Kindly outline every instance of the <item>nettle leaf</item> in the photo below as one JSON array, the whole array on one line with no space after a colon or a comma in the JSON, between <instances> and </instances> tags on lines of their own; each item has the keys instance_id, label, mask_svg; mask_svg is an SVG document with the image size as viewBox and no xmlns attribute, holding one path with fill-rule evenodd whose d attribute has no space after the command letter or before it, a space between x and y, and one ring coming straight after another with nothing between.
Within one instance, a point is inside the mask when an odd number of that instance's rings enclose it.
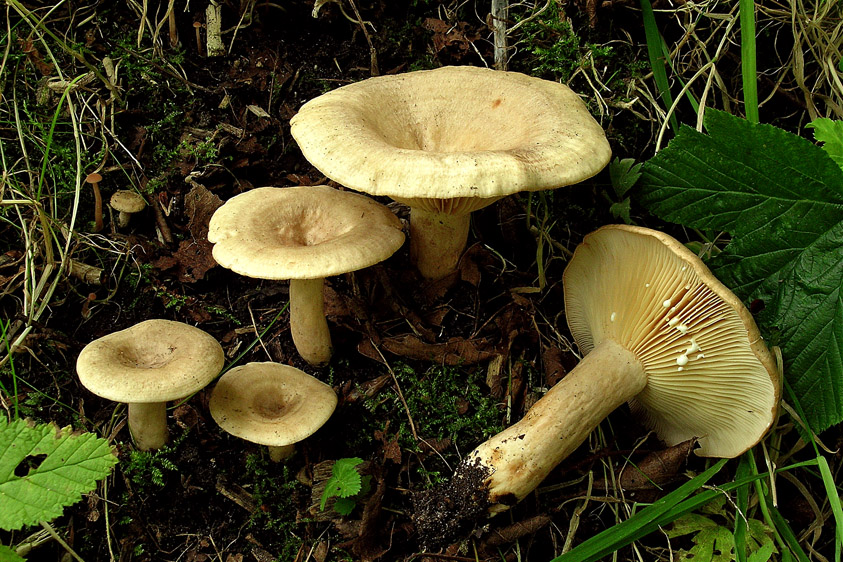
<instances>
[{"instance_id":1,"label":"nettle leaf","mask_svg":"<svg viewBox=\"0 0 843 562\"><path fill-rule=\"evenodd\" d=\"M721 509L708 515L697 513L690 513L677 518L665 531L669 538L691 535L692 546L689 550L680 549L676 554L676 560L700 562L730 562L736 559L734 534L732 530L714 520L726 517L724 502L720 502ZM749 562L765 562L771 560L772 554L778 552L773 541L773 530L760 521L749 518L745 558Z\"/></svg>"},{"instance_id":2,"label":"nettle leaf","mask_svg":"<svg viewBox=\"0 0 843 562\"><path fill-rule=\"evenodd\" d=\"M332 497L347 498L358 494L362 488L362 477L355 467L364 461L357 457L337 459L332 468L332 476L326 481L326 485L320 503L320 509L324 510L328 499Z\"/></svg>"},{"instance_id":3,"label":"nettle leaf","mask_svg":"<svg viewBox=\"0 0 843 562\"><path fill-rule=\"evenodd\" d=\"M118 460L107 442L91 433L73 433L70 427L60 429L52 424L32 425L20 419L7 423L0 418L0 506L0 529L13 530L61 515L63 508L79 501L82 495L94 489L98 480L105 478Z\"/></svg>"},{"instance_id":4,"label":"nettle leaf","mask_svg":"<svg viewBox=\"0 0 843 562\"><path fill-rule=\"evenodd\" d=\"M0 544L0 562L25 562L25 559L19 556L16 551L10 548Z\"/></svg>"},{"instance_id":5,"label":"nettle leaf","mask_svg":"<svg viewBox=\"0 0 843 562\"><path fill-rule=\"evenodd\" d=\"M616 158L610 162L609 167L610 181L617 196L622 197L626 194L629 189L632 188L641 176L641 171L642 163L636 163L634 158L628 158L622 159Z\"/></svg>"},{"instance_id":6,"label":"nettle leaf","mask_svg":"<svg viewBox=\"0 0 843 562\"><path fill-rule=\"evenodd\" d=\"M719 278L746 302L761 298L766 307L757 320L770 340L782 347L786 377L799 398L812 429L817 433L843 420L843 230L843 171L824 150L807 140L770 125L754 124L710 108L706 113L706 135L684 126L668 146L645 164L637 193L640 203L661 218L693 228L723 230L733 235L732 242L709 264Z\"/></svg>"},{"instance_id":7,"label":"nettle leaf","mask_svg":"<svg viewBox=\"0 0 843 562\"><path fill-rule=\"evenodd\" d=\"M817 118L806 126L814 129L814 137L816 141L822 143L821 146L838 165L843 167L843 121L838 121L827 118Z\"/></svg>"}]
</instances>

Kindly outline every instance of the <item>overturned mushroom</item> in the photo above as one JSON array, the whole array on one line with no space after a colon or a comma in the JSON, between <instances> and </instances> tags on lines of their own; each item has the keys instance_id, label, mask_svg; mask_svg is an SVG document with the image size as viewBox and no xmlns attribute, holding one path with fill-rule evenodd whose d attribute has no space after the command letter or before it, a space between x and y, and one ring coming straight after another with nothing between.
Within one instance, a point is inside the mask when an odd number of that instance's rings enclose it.
<instances>
[{"instance_id":1,"label":"overturned mushroom","mask_svg":"<svg viewBox=\"0 0 843 562\"><path fill-rule=\"evenodd\" d=\"M774 362L752 318L738 298L719 282L699 259L676 240L664 234L644 228L611 225L589 234L577 249L563 276L567 321L584 359L529 410L523 419L479 446L462 461L445 493L470 497L491 514L505 510L529 494L560 461L577 448L603 418L624 402L670 446L694 437L699 438L698 456L735 457L759 442L773 422L780 395ZM432 494L420 498L417 521L423 532L435 532L436 509L445 510L444 518L458 517Z\"/></svg>"},{"instance_id":2,"label":"overturned mushroom","mask_svg":"<svg viewBox=\"0 0 843 562\"><path fill-rule=\"evenodd\" d=\"M455 268L467 240L470 213L516 192L552 189L580 182L598 173L609 161L610 149L604 133L577 94L563 84L516 73L469 67L444 67L439 69L372 78L342 87L307 102L291 121L291 131L307 160L328 177L349 188L379 196L388 196L411 207L410 254L421 274L431 279L445 276Z\"/></svg>"},{"instance_id":3,"label":"overturned mushroom","mask_svg":"<svg viewBox=\"0 0 843 562\"><path fill-rule=\"evenodd\" d=\"M337 404L337 398L332 388L313 377L293 367L271 362L249 363L232 369L221 377L213 390L209 404L210 413L219 426L228 433L249 441L269 446L271 460L279 462L293 453L295 444L314 433L330 418Z\"/></svg>"},{"instance_id":4,"label":"overturned mushroom","mask_svg":"<svg viewBox=\"0 0 843 562\"><path fill-rule=\"evenodd\" d=\"M208 385L219 373L225 361L221 345L211 336L202 330L183 323L160 319L143 321L127 329L109 334L86 345L78 356L76 368L81 384L98 396L118 402L128 403L128 425L136 445L141 450L161 448L167 441L166 402L186 397Z\"/></svg>"},{"instance_id":5,"label":"overturned mushroom","mask_svg":"<svg viewBox=\"0 0 843 562\"><path fill-rule=\"evenodd\" d=\"M208 240L214 244L213 255L219 264L241 275L261 279L290 280L290 328L295 345L303 359L314 365L326 365L332 354L330 332L324 315L323 284L325 277L359 270L387 259L403 244L404 238L399 219L386 207L365 196L320 185L282 188L268 187L254 189L233 197L215 212L209 224Z\"/></svg>"}]
</instances>

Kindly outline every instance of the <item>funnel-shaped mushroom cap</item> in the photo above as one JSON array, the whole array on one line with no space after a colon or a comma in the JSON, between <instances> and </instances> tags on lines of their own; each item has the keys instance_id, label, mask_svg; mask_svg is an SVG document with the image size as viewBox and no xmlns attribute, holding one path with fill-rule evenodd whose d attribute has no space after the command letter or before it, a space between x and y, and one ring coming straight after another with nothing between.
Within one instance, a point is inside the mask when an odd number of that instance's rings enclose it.
<instances>
[{"instance_id":1,"label":"funnel-shaped mushroom cap","mask_svg":"<svg viewBox=\"0 0 843 562\"><path fill-rule=\"evenodd\" d=\"M315 279L355 271L376 264L392 255L404 242L400 221L387 207L369 198L356 193L344 192L323 185L279 188L273 187L257 188L233 197L215 211L209 225L208 240L214 243L213 257L223 266L239 274L253 278L283 280L296 279Z\"/></svg>"},{"instance_id":2,"label":"funnel-shaped mushroom cap","mask_svg":"<svg viewBox=\"0 0 843 562\"><path fill-rule=\"evenodd\" d=\"M565 85L517 73L462 66L372 78L339 88L305 103L291 122L291 131L306 158L326 176L350 188L375 195L384 195L416 207L438 212L468 213L506 195L521 191L544 190L577 183L598 173L610 160L610 148L600 125L594 120L578 95Z\"/></svg>"},{"instance_id":3,"label":"funnel-shaped mushroom cap","mask_svg":"<svg viewBox=\"0 0 843 562\"><path fill-rule=\"evenodd\" d=\"M670 445L698 436L701 456L736 457L759 441L773 422L781 391L774 362L750 314L735 295L719 282L695 255L670 236L644 228L609 225L585 237L564 273L565 302L568 324L581 352L585 354L603 341L610 338L636 355L643 365L648 381L646 387L629 404Z\"/></svg>"},{"instance_id":4,"label":"funnel-shaped mushroom cap","mask_svg":"<svg viewBox=\"0 0 843 562\"><path fill-rule=\"evenodd\" d=\"M118 402L131 403L157 403L183 398L205 387L218 375L224 364L224 352L215 338L200 329L183 323L160 319L143 321L127 329L109 334L86 345L78 357L76 367L81 384L98 396Z\"/></svg>"},{"instance_id":5,"label":"funnel-shaped mushroom cap","mask_svg":"<svg viewBox=\"0 0 843 562\"><path fill-rule=\"evenodd\" d=\"M281 446L294 444L306 438L315 432L330 418L337 404L337 398L332 388L313 377L293 367L271 362L255 362L237 367L224 374L215 385L209 404L210 413L219 426L230 434L255 443L272 446Z\"/></svg>"}]
</instances>

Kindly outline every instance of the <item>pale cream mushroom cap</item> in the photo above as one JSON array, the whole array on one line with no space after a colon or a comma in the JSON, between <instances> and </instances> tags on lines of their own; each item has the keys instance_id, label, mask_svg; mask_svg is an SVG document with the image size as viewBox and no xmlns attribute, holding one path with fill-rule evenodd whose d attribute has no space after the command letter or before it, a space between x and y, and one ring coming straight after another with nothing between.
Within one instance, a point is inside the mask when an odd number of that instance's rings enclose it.
<instances>
[{"instance_id":1,"label":"pale cream mushroom cap","mask_svg":"<svg viewBox=\"0 0 843 562\"><path fill-rule=\"evenodd\" d=\"M119 190L114 192L110 199L110 205L117 211L125 213L136 213L142 211L146 206L146 202L143 197L134 191L126 190Z\"/></svg>"},{"instance_id":2,"label":"pale cream mushroom cap","mask_svg":"<svg viewBox=\"0 0 843 562\"><path fill-rule=\"evenodd\" d=\"M207 386L220 372L224 363L224 353L218 341L203 330L183 323L161 319L152 319L137 324L127 329L112 333L91 342L83 348L78 357L76 367L81 384L96 395L113 401L127 403L155 403L181 399Z\"/></svg>"},{"instance_id":3,"label":"pale cream mushroom cap","mask_svg":"<svg viewBox=\"0 0 843 562\"><path fill-rule=\"evenodd\" d=\"M351 189L389 197L427 211L466 214L514 192L550 189L580 182L596 174L608 163L611 153L605 134L577 94L565 85L521 74L466 66L458 66L372 78L333 90L305 103L291 122L291 132L306 158L326 176Z\"/></svg>"},{"instance_id":4,"label":"pale cream mushroom cap","mask_svg":"<svg viewBox=\"0 0 843 562\"><path fill-rule=\"evenodd\" d=\"M210 413L219 426L230 434L255 443L278 447L293 444L303 440L315 432L330 418L337 404L337 396L331 387L294 367L270 362L253 362L232 369L221 377L214 388L209 404Z\"/></svg>"},{"instance_id":5,"label":"pale cream mushroom cap","mask_svg":"<svg viewBox=\"0 0 843 562\"><path fill-rule=\"evenodd\" d=\"M697 256L667 234L637 227L610 224L585 237L563 274L567 323L583 355L608 338L632 352L643 365L648 381L643 391L630 401L631 407L669 446L697 436L700 456L735 457L759 442L774 421L780 397L780 386L775 363L748 310L730 290L717 280Z\"/></svg>"},{"instance_id":6,"label":"pale cream mushroom cap","mask_svg":"<svg viewBox=\"0 0 843 562\"><path fill-rule=\"evenodd\" d=\"M275 187L257 188L233 197L215 212L209 224L208 240L214 244L213 255L217 262L236 273L253 278L281 280L296 279L315 279L355 271L379 263L390 256L403 244L404 238L400 221L387 207L363 195L340 191L324 185L279 188Z\"/></svg>"}]
</instances>

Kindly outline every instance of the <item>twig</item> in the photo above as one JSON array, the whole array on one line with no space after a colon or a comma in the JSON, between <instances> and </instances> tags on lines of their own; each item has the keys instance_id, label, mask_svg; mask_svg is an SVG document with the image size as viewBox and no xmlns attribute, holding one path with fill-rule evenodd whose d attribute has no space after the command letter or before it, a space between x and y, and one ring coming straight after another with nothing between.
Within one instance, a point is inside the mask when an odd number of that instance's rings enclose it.
<instances>
[{"instance_id":1,"label":"twig","mask_svg":"<svg viewBox=\"0 0 843 562\"><path fill-rule=\"evenodd\" d=\"M377 58L377 53L370 36L366 28L365 23L362 19L354 0L348 0L354 12L358 22L362 30L370 49L370 74L373 76L378 76L379 72Z\"/></svg>"}]
</instances>

